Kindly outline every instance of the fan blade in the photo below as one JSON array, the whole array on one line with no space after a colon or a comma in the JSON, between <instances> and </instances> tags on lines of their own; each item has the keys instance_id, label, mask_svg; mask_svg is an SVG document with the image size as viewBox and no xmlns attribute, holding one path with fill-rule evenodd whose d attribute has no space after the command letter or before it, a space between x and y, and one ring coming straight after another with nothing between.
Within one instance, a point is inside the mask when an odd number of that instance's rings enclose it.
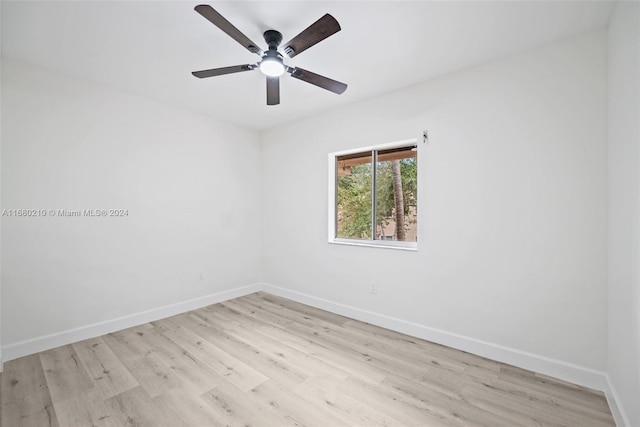
<instances>
[{"instance_id":1,"label":"fan blade","mask_svg":"<svg viewBox=\"0 0 640 427\"><path fill-rule=\"evenodd\" d=\"M334 80L328 78L312 72L296 67L290 71L292 77L296 78L309 83L338 94L342 94L347 88L347 84L342 83L338 81Z\"/></svg>"},{"instance_id":2,"label":"fan blade","mask_svg":"<svg viewBox=\"0 0 640 427\"><path fill-rule=\"evenodd\" d=\"M250 64L243 64L245 65L240 65L218 68L199 71L192 72L193 76L200 78L204 78L234 73L253 70L257 66Z\"/></svg>"},{"instance_id":3,"label":"fan blade","mask_svg":"<svg viewBox=\"0 0 640 427\"><path fill-rule=\"evenodd\" d=\"M280 103L279 84L279 77L267 77L267 105L277 105Z\"/></svg>"},{"instance_id":4,"label":"fan blade","mask_svg":"<svg viewBox=\"0 0 640 427\"><path fill-rule=\"evenodd\" d=\"M340 26L336 19L329 14L325 14L325 15L296 36L290 41L284 45L284 52L291 58L335 33L341 30Z\"/></svg>"},{"instance_id":5,"label":"fan blade","mask_svg":"<svg viewBox=\"0 0 640 427\"><path fill-rule=\"evenodd\" d=\"M209 5L202 4L195 7L196 11L228 35L242 45L251 52L261 55L262 51L257 44L253 42L225 18Z\"/></svg>"}]
</instances>

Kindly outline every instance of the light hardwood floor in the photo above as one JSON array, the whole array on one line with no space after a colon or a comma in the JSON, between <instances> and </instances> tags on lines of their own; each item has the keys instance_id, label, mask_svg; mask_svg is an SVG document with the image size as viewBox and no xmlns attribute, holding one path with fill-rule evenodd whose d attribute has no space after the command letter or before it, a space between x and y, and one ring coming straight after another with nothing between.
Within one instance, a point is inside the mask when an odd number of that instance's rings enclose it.
<instances>
[{"instance_id":1,"label":"light hardwood floor","mask_svg":"<svg viewBox=\"0 0 640 427\"><path fill-rule=\"evenodd\" d=\"M0 377L1 425L5 427L74 426L301 426L363 426L375 425L404 426L615 426L610 411L602 393L319 310L262 292L180 315L7 362Z\"/></svg>"}]
</instances>

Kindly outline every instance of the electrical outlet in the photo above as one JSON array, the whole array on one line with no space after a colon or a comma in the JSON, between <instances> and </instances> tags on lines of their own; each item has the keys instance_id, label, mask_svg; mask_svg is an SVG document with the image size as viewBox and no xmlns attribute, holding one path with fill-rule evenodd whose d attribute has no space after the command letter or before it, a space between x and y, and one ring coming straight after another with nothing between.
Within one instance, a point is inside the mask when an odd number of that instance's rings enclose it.
<instances>
[{"instance_id":1,"label":"electrical outlet","mask_svg":"<svg viewBox=\"0 0 640 427\"><path fill-rule=\"evenodd\" d=\"M370 293L373 294L377 294L378 288L377 284L373 283L371 284Z\"/></svg>"},{"instance_id":2,"label":"electrical outlet","mask_svg":"<svg viewBox=\"0 0 640 427\"><path fill-rule=\"evenodd\" d=\"M204 275L201 271L201 273L199 273L198 277L198 281L204 281Z\"/></svg>"}]
</instances>

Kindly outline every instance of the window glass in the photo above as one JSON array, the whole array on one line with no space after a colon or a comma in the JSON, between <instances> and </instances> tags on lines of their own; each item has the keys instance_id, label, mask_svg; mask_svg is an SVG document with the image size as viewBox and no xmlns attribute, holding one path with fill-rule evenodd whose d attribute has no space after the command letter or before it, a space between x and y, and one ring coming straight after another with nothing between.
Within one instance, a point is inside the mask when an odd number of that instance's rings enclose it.
<instances>
[{"instance_id":1,"label":"window glass","mask_svg":"<svg viewBox=\"0 0 640 427\"><path fill-rule=\"evenodd\" d=\"M336 222L337 226L336 236L341 238L362 239L372 240L372 152L353 155L338 156L336 168L337 196Z\"/></svg>"},{"instance_id":2,"label":"window glass","mask_svg":"<svg viewBox=\"0 0 640 427\"><path fill-rule=\"evenodd\" d=\"M401 149L378 151L376 167L376 235L378 240L417 241L417 152L410 147Z\"/></svg>"}]
</instances>

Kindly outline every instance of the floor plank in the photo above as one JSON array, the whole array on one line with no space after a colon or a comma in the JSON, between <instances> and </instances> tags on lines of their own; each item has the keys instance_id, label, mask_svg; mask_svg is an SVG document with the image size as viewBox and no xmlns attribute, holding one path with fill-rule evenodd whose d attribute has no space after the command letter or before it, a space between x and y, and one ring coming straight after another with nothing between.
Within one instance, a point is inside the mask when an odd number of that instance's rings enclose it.
<instances>
[{"instance_id":1,"label":"floor plank","mask_svg":"<svg viewBox=\"0 0 640 427\"><path fill-rule=\"evenodd\" d=\"M138 386L138 382L105 342L103 338L99 337L94 339L85 340L72 345L76 353L83 364L96 389L100 392L103 400Z\"/></svg>"},{"instance_id":2,"label":"floor plank","mask_svg":"<svg viewBox=\"0 0 640 427\"><path fill-rule=\"evenodd\" d=\"M35 354L6 363L4 371L0 376L0 393L1 411L0 426L24 427L37 426L45 426L58 427L58 421L39 356Z\"/></svg>"},{"instance_id":3,"label":"floor plank","mask_svg":"<svg viewBox=\"0 0 640 427\"><path fill-rule=\"evenodd\" d=\"M125 392L107 399L105 402L110 412L120 425L131 426L168 427L188 425L182 421L181 415L188 420L189 414L185 411L179 416L180 408L174 409L151 397L140 386ZM212 422L211 425L217 425Z\"/></svg>"},{"instance_id":4,"label":"floor plank","mask_svg":"<svg viewBox=\"0 0 640 427\"><path fill-rule=\"evenodd\" d=\"M170 368L156 359L152 355L152 349L140 339L140 336L151 328L138 328L131 328L109 334L103 337L107 344L127 368L150 397L156 397L169 390L181 387L183 383L173 372Z\"/></svg>"},{"instance_id":5,"label":"floor plank","mask_svg":"<svg viewBox=\"0 0 640 427\"><path fill-rule=\"evenodd\" d=\"M269 379L268 377L258 371L225 351L186 328L173 319L165 319L158 322L152 322L160 331L185 350L192 354L211 368L219 375L223 377L228 381L244 391L248 391Z\"/></svg>"},{"instance_id":6,"label":"floor plank","mask_svg":"<svg viewBox=\"0 0 640 427\"><path fill-rule=\"evenodd\" d=\"M121 425L118 414L114 417L111 410L106 404L100 391L96 390L89 391L61 401L56 402L56 413L61 426L80 426L103 427L117 427Z\"/></svg>"},{"instance_id":7,"label":"floor plank","mask_svg":"<svg viewBox=\"0 0 640 427\"><path fill-rule=\"evenodd\" d=\"M201 398L217 411L217 417L226 425L232 426L236 425L257 426L275 426L292 425L289 419L278 412L277 409L268 402L249 397L247 393L240 390L232 384L221 384L212 390L202 395Z\"/></svg>"},{"instance_id":8,"label":"floor plank","mask_svg":"<svg viewBox=\"0 0 640 427\"><path fill-rule=\"evenodd\" d=\"M47 384L53 403L87 392L95 387L94 386L75 350L71 345L67 345L42 352L39 354Z\"/></svg>"},{"instance_id":9,"label":"floor plank","mask_svg":"<svg viewBox=\"0 0 640 427\"><path fill-rule=\"evenodd\" d=\"M340 316L265 293L258 293L7 362L0 377L0 425L14 427L208 426L401 426L458 427L462 426L513 427L523 426L610 427L615 425L603 393Z\"/></svg>"}]
</instances>

